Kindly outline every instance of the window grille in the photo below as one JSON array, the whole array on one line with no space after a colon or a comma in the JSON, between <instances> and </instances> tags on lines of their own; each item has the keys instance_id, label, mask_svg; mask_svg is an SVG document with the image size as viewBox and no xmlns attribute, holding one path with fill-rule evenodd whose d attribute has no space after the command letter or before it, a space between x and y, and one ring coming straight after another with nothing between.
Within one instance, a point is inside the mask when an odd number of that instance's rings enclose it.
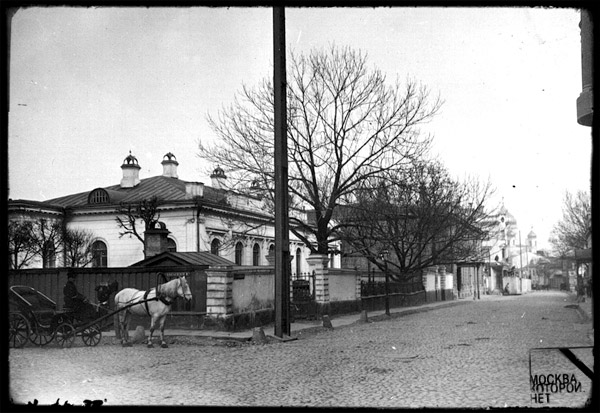
<instances>
[{"instance_id":1,"label":"window grille","mask_svg":"<svg viewBox=\"0 0 600 413\"><path fill-rule=\"evenodd\" d=\"M89 204L104 204L109 202L109 198L107 193L105 190L101 189L97 189L93 191L92 191L89 196L88 201Z\"/></svg>"}]
</instances>

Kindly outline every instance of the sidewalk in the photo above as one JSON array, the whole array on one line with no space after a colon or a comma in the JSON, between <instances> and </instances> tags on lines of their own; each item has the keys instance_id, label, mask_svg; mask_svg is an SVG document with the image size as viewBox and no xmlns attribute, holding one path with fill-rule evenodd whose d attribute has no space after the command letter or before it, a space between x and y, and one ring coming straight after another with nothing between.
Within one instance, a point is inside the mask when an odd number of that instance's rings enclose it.
<instances>
[{"instance_id":1,"label":"sidewalk","mask_svg":"<svg viewBox=\"0 0 600 413\"><path fill-rule=\"evenodd\" d=\"M590 322L592 323L591 327L587 333L589 339L593 346L595 340L594 325L593 312L592 305L592 299L586 296L585 300L577 303L578 305L577 310L581 318L584 323Z\"/></svg>"},{"instance_id":2,"label":"sidewalk","mask_svg":"<svg viewBox=\"0 0 600 413\"><path fill-rule=\"evenodd\" d=\"M190 336L220 339L230 339L243 341L252 339L253 334L253 329L238 331L197 330L191 329L173 329L165 328L164 336ZM396 317L428 311L475 302L471 299L458 299L451 301L444 301L424 304L420 306L410 307L390 308L390 317ZM323 328L323 320L298 320L290 324L290 330L292 338L296 336L298 332L305 330ZM350 325L361 322L361 313L352 313L354 314L338 315L329 318L334 329L337 328ZM366 317L370 320L384 319L386 316L384 310L369 312ZM271 324L263 327L264 335L275 337L274 326ZM108 337L115 336L115 329L107 331L103 331L102 335ZM130 330L130 336L134 332Z\"/></svg>"},{"instance_id":3,"label":"sidewalk","mask_svg":"<svg viewBox=\"0 0 600 413\"><path fill-rule=\"evenodd\" d=\"M583 317L588 320L592 320L592 302L591 298L587 297L586 296L585 301L579 302L578 303L579 307L579 311L581 312Z\"/></svg>"}]
</instances>

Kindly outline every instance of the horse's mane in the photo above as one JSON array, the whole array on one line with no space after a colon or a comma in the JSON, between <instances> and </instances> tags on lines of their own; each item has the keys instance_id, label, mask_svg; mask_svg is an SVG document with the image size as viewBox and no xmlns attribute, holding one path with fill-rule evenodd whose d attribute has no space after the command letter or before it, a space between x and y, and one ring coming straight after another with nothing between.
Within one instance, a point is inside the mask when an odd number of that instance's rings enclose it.
<instances>
[{"instance_id":1,"label":"horse's mane","mask_svg":"<svg viewBox=\"0 0 600 413\"><path fill-rule=\"evenodd\" d=\"M172 280L158 286L158 295L166 296L170 298L174 298L178 296L177 291L179 284L185 285L185 279L181 278L174 278Z\"/></svg>"}]
</instances>

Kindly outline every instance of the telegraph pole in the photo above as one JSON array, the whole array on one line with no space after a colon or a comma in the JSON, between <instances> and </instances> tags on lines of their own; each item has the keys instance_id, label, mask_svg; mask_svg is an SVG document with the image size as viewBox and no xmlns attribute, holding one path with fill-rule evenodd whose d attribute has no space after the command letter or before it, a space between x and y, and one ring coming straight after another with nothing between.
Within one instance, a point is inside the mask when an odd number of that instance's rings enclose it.
<instances>
[{"instance_id":1,"label":"telegraph pole","mask_svg":"<svg viewBox=\"0 0 600 413\"><path fill-rule=\"evenodd\" d=\"M289 306L290 296L290 265L289 234L288 199L288 173L287 150L286 79L285 17L284 7L273 7L273 14L274 89L274 107L275 157L274 163L275 179L275 329L274 334L281 339L285 335L290 336Z\"/></svg>"}]
</instances>

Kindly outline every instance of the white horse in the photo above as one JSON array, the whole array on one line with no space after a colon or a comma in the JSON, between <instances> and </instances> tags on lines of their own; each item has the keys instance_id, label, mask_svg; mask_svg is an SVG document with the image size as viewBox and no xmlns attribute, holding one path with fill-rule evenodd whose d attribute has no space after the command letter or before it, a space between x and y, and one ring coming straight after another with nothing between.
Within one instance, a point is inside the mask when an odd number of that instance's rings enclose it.
<instances>
[{"instance_id":1,"label":"white horse","mask_svg":"<svg viewBox=\"0 0 600 413\"><path fill-rule=\"evenodd\" d=\"M153 333L157 322L159 323L160 331L161 347L165 348L168 347L164 339L164 327L166 316L170 311L172 302L176 297L182 297L188 300L192 300L192 295L189 286L185 277L179 277L158 286L148 291L142 291L132 288L126 288L117 293L115 297L115 305L117 310L124 309L118 313L119 322L119 326L121 333L121 341L123 346L130 346L128 328L131 314L151 317L150 334L147 345L149 348L153 347L152 342Z\"/></svg>"}]
</instances>

